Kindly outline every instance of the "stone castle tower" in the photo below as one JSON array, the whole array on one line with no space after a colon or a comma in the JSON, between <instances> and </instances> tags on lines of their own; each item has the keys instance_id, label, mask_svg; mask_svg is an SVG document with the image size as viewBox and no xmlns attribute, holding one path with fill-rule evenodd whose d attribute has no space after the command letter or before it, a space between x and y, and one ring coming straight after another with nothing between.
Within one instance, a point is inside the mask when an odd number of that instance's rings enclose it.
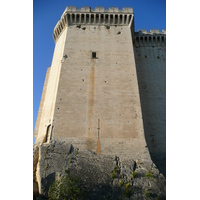
<instances>
[{"instance_id":1,"label":"stone castle tower","mask_svg":"<svg viewBox=\"0 0 200 200\"><path fill-rule=\"evenodd\" d=\"M134 16L132 8L124 8L118 11L118 8L112 7L106 10L102 7L97 7L93 10L89 7L82 7L80 10L75 7L67 7L55 27L53 32L53 36L55 43L55 48L52 63L47 71L34 134L36 144L48 143L51 141L66 141L79 148L86 149L101 155L119 155L123 158L142 159L150 161L152 156L156 158L165 160L165 63L165 43L166 33L153 30L149 32L143 31L135 32L134 27Z\"/></svg>"}]
</instances>

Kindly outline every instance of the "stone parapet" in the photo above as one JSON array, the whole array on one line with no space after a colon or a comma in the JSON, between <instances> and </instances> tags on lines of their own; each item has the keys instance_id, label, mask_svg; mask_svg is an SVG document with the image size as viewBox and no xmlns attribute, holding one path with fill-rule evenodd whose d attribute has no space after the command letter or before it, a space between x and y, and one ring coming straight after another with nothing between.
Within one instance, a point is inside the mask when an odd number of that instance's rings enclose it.
<instances>
[{"instance_id":1,"label":"stone parapet","mask_svg":"<svg viewBox=\"0 0 200 200\"><path fill-rule=\"evenodd\" d=\"M107 10L103 7L95 7L95 9L91 9L91 7L82 7L81 9L77 9L76 7L71 6L66 8L61 17L61 18L56 25L53 32L53 36L55 43L57 40L66 26L77 25L105 25L114 26L118 25L125 26L133 26L133 16L134 18L133 9L131 8L124 8L120 10L116 7L111 7Z\"/></svg>"},{"instance_id":2,"label":"stone parapet","mask_svg":"<svg viewBox=\"0 0 200 200\"><path fill-rule=\"evenodd\" d=\"M138 32L135 32L134 35L134 45L141 45L143 46L148 44L149 46L149 44L166 45L166 30L162 30L162 32L158 31L160 30L154 29L156 30L150 30L150 32L147 32L147 30L138 30Z\"/></svg>"}]
</instances>

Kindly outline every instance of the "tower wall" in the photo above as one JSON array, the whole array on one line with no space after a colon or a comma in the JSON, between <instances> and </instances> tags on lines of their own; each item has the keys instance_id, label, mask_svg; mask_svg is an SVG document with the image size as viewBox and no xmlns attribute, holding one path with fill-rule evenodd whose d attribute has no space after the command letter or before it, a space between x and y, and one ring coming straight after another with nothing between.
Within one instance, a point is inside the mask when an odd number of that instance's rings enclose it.
<instances>
[{"instance_id":1,"label":"tower wall","mask_svg":"<svg viewBox=\"0 0 200 200\"><path fill-rule=\"evenodd\" d=\"M50 133L51 131L51 127L53 116L57 91L58 84L59 80L61 63L61 60L63 56L63 51L65 43L66 34L67 28L65 28L57 41L55 45L55 48L52 63L50 69L48 80L48 84L46 87L45 97L42 109L39 125L37 133L35 132L37 136L35 143L39 143L46 142L44 141L48 133L48 129Z\"/></svg>"},{"instance_id":2,"label":"tower wall","mask_svg":"<svg viewBox=\"0 0 200 200\"><path fill-rule=\"evenodd\" d=\"M166 108L166 31L159 32L159 30L152 30L148 32L144 30L135 33L134 44L134 51L139 87L144 126L145 136L148 148L152 159L156 164L164 175L166 172Z\"/></svg>"},{"instance_id":3,"label":"tower wall","mask_svg":"<svg viewBox=\"0 0 200 200\"><path fill-rule=\"evenodd\" d=\"M35 139L36 139L38 135L38 131L40 123L42 112L43 107L46 93L46 90L48 83L50 68L50 66L47 70L44 84L42 94L40 103L38 113L36 122L35 126L34 135Z\"/></svg>"},{"instance_id":4,"label":"tower wall","mask_svg":"<svg viewBox=\"0 0 200 200\"><path fill-rule=\"evenodd\" d=\"M66 15L67 21L66 43L61 61L61 69L57 95L53 120L53 130L50 136L52 140L63 141L67 141L80 148L85 148L103 154L118 154L134 158L150 158L146 146L144 134L142 117L134 55L132 37L133 29L133 13L128 13L126 18L122 11L116 14L111 22L111 17L108 12L104 11L98 21L96 15L92 20L92 14L81 13L80 11L67 9ZM55 36L55 31L53 36L56 42L59 35ZM79 22L77 24L77 15L83 18L78 18ZM55 30L61 25L57 24ZM62 16L60 22L64 21ZM75 14L71 14L72 10Z\"/></svg>"}]
</instances>

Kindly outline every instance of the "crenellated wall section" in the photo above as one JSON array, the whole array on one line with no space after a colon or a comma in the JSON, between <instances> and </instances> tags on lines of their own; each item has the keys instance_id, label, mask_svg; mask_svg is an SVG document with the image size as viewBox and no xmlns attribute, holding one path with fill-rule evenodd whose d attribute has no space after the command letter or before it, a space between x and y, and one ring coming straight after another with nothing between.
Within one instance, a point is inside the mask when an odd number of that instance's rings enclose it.
<instances>
[{"instance_id":1,"label":"crenellated wall section","mask_svg":"<svg viewBox=\"0 0 200 200\"><path fill-rule=\"evenodd\" d=\"M80 9L75 8L77 7L67 7L61 17L61 18L56 25L53 32L53 36L55 43L57 40L66 26L75 25L105 25L114 26L118 25L125 26L130 25L131 27L133 20L133 9L131 8L123 8L123 10L120 10L116 7L111 7L107 10L102 7L97 7L93 10L89 7L83 7Z\"/></svg>"}]
</instances>

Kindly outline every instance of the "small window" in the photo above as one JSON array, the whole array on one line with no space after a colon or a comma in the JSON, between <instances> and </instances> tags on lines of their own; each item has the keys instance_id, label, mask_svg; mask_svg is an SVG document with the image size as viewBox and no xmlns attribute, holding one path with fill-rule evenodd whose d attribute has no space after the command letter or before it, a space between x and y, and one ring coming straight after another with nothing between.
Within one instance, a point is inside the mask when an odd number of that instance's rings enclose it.
<instances>
[{"instance_id":1,"label":"small window","mask_svg":"<svg viewBox=\"0 0 200 200\"><path fill-rule=\"evenodd\" d=\"M92 52L92 59L96 59L97 57L96 56L96 52Z\"/></svg>"}]
</instances>

